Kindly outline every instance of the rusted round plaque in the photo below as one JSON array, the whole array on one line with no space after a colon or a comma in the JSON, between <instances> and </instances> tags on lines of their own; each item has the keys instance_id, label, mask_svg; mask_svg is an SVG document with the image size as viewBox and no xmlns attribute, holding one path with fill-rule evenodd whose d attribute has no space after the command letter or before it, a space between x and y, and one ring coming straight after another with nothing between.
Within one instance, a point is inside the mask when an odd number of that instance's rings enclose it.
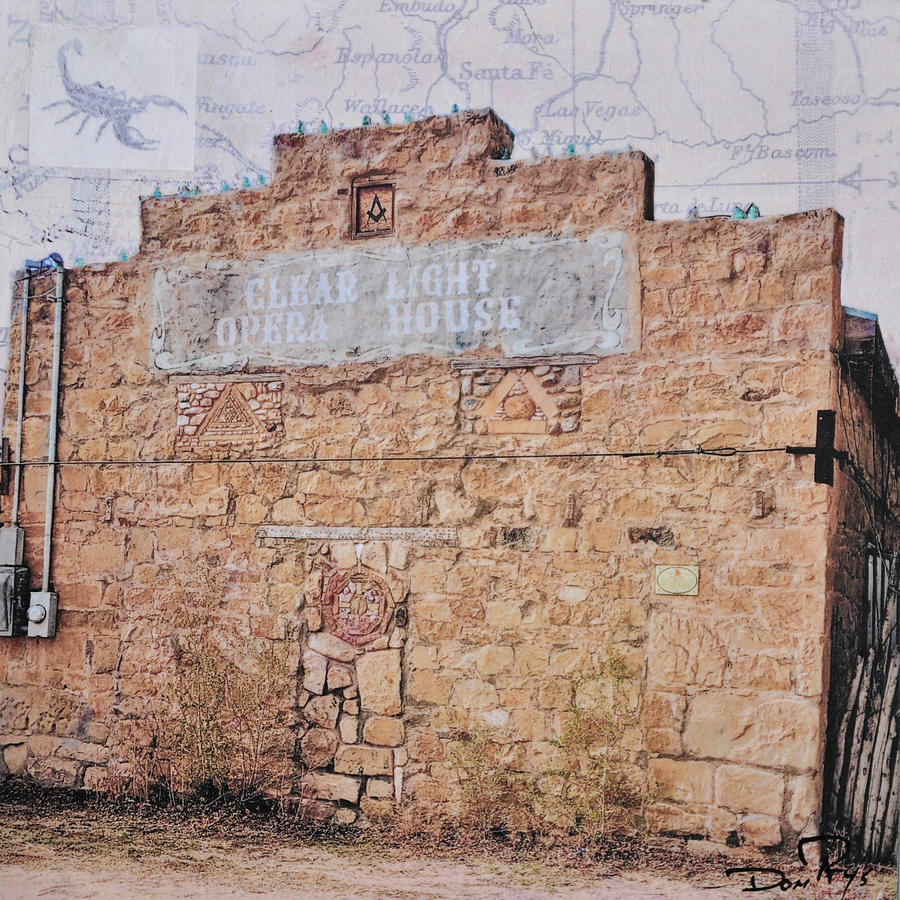
<instances>
[{"instance_id":1,"label":"rusted round plaque","mask_svg":"<svg viewBox=\"0 0 900 900\"><path fill-rule=\"evenodd\" d=\"M388 585L385 581L369 569L361 568L356 570L340 570L333 573L326 582L321 602L321 606L327 629L345 641L356 646L363 645L375 639L386 630L393 612L394 604Z\"/></svg>"}]
</instances>

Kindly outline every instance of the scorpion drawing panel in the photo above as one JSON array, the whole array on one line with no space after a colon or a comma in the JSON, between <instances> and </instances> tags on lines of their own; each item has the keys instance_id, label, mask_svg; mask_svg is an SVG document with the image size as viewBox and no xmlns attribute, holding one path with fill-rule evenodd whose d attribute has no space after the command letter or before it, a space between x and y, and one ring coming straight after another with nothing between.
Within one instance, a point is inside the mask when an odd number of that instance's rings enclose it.
<instances>
[{"instance_id":1,"label":"scorpion drawing panel","mask_svg":"<svg viewBox=\"0 0 900 900\"><path fill-rule=\"evenodd\" d=\"M33 28L33 50L29 115L29 162L33 165L80 168L190 170L194 164L195 126L196 34L184 29L140 28L94 29L62 29L55 27Z\"/></svg>"}]
</instances>

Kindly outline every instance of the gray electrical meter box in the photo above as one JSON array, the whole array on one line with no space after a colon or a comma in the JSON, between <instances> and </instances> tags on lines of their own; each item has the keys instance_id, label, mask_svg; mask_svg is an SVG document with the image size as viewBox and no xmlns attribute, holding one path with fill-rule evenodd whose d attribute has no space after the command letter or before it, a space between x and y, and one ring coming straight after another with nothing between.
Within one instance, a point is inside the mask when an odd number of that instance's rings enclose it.
<instances>
[{"instance_id":1,"label":"gray electrical meter box","mask_svg":"<svg viewBox=\"0 0 900 900\"><path fill-rule=\"evenodd\" d=\"M30 603L28 580L29 581L28 567L12 565L1 565L0 570L0 637L15 637L28 635L28 610Z\"/></svg>"}]
</instances>

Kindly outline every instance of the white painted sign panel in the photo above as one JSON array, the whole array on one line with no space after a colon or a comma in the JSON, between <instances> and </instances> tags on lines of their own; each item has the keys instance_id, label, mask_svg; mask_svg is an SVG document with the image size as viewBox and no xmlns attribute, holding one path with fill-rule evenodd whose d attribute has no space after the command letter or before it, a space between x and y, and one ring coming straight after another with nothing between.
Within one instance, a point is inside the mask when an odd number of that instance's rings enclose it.
<instances>
[{"instance_id":1,"label":"white painted sign panel","mask_svg":"<svg viewBox=\"0 0 900 900\"><path fill-rule=\"evenodd\" d=\"M634 259L624 232L596 232L584 238L531 237L411 246L351 247L317 251L256 262L221 262L159 269L152 284L157 318L150 338L153 363L163 371L192 373L224 371L250 365L327 365L384 360L417 353L446 357L462 355L483 346L499 348L504 356L523 357L554 353L588 353L604 355L632 350L639 335Z\"/></svg>"}]
</instances>

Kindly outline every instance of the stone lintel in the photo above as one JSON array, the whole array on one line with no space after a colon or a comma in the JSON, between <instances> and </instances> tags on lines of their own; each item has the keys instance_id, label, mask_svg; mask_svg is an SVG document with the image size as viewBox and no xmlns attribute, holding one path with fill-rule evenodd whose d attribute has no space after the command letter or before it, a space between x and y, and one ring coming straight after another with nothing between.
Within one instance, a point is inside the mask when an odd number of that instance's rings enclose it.
<instances>
[{"instance_id":1,"label":"stone lintel","mask_svg":"<svg viewBox=\"0 0 900 900\"><path fill-rule=\"evenodd\" d=\"M387 527L367 526L361 527L307 526L277 526L270 525L260 527L257 532L258 537L264 539L319 541L352 541L356 542L377 541L396 541L427 544L457 544L457 529L452 527Z\"/></svg>"},{"instance_id":2,"label":"stone lintel","mask_svg":"<svg viewBox=\"0 0 900 900\"><path fill-rule=\"evenodd\" d=\"M588 365L594 364L601 360L599 356L591 354L553 354L537 356L504 358L500 357L480 358L461 358L451 360L450 367L454 370L471 372L483 369L527 368L546 365L553 366Z\"/></svg>"}]
</instances>

